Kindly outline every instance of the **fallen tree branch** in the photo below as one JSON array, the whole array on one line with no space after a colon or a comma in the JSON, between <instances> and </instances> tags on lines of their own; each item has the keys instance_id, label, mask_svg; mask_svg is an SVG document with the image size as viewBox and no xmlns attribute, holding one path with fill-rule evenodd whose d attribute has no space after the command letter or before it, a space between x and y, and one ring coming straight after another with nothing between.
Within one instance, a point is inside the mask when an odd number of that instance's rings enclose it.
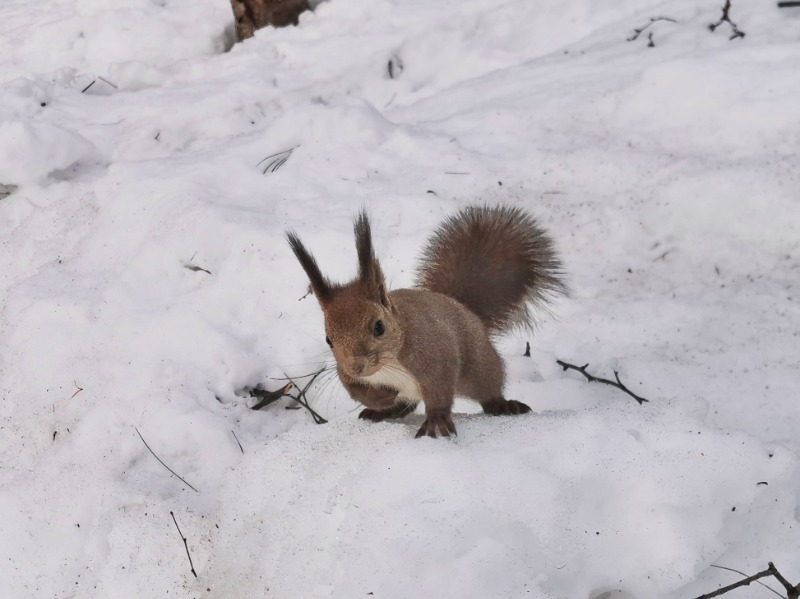
<instances>
[{"instance_id":1,"label":"fallen tree branch","mask_svg":"<svg viewBox=\"0 0 800 599\"><path fill-rule=\"evenodd\" d=\"M589 365L588 363L581 367L559 360L555 361L561 366L564 371L571 369L581 373L590 382L597 382L610 385L623 391L632 397L641 405L648 400L633 393L621 382L617 371L614 371L616 382L606 379L596 377L587 372L586 369Z\"/></svg>"},{"instance_id":2,"label":"fallen tree branch","mask_svg":"<svg viewBox=\"0 0 800 599\"><path fill-rule=\"evenodd\" d=\"M273 173L285 164L291 156L293 152L299 145L268 156L263 159L256 164L256 168L265 163L266 164L261 172L266 175L269 172Z\"/></svg>"},{"instance_id":3,"label":"fallen tree branch","mask_svg":"<svg viewBox=\"0 0 800 599\"><path fill-rule=\"evenodd\" d=\"M197 252L190 258L188 262L183 263L183 267L193 272L203 272L209 274L207 275L212 275L211 271L196 265L193 262L195 256L196 256Z\"/></svg>"},{"instance_id":4,"label":"fallen tree branch","mask_svg":"<svg viewBox=\"0 0 800 599\"><path fill-rule=\"evenodd\" d=\"M323 366L321 369L309 375L305 375L301 378L311 377L307 384L300 391L300 387L289 378L287 378L299 391L297 395L288 394L294 401L309 411L316 424L323 424L328 422L310 407L306 393L317 378L324 372L329 369L328 366Z\"/></svg>"},{"instance_id":5,"label":"fallen tree branch","mask_svg":"<svg viewBox=\"0 0 800 599\"><path fill-rule=\"evenodd\" d=\"M74 384L76 388L76 391L71 395L69 399L71 399L84 390L84 389L79 386L75 380L74 383Z\"/></svg>"},{"instance_id":6,"label":"fallen tree branch","mask_svg":"<svg viewBox=\"0 0 800 599\"><path fill-rule=\"evenodd\" d=\"M742 575L740 576L748 577L745 573L735 569L713 564L710 564L710 567L721 569L733 572ZM767 589L779 597L784 597L781 594L769 586L765 584L759 580L755 581L760 585Z\"/></svg>"},{"instance_id":7,"label":"fallen tree branch","mask_svg":"<svg viewBox=\"0 0 800 599\"><path fill-rule=\"evenodd\" d=\"M630 42L634 41L639 38L639 36L651 26L655 23L661 21L666 21L672 23L678 23L675 19L668 17L661 16L657 17L651 17L648 23L643 26L639 28L635 28L634 32L631 36L627 38L627 41ZM654 44L652 38L652 31L649 37L650 43L654 48Z\"/></svg>"},{"instance_id":8,"label":"fallen tree branch","mask_svg":"<svg viewBox=\"0 0 800 599\"><path fill-rule=\"evenodd\" d=\"M189 561L192 574L197 578L198 576L194 568L191 556L189 551L186 537L183 536L173 512L170 510L170 514L183 541L185 546L186 551Z\"/></svg>"},{"instance_id":9,"label":"fallen tree branch","mask_svg":"<svg viewBox=\"0 0 800 599\"><path fill-rule=\"evenodd\" d=\"M742 586L746 586L760 579L768 576L772 576L782 584L787 591L787 595L786 599L800 599L800 584L794 586L785 579L772 562L768 562L768 568L754 575L744 578L744 579L710 593L699 596L695 599L711 599L726 593Z\"/></svg>"},{"instance_id":10,"label":"fallen tree branch","mask_svg":"<svg viewBox=\"0 0 800 599\"><path fill-rule=\"evenodd\" d=\"M256 388L250 390L250 396L260 398L260 401L253 405L250 409L259 410L273 403L281 398L289 395L288 391L293 387L293 383L290 382L278 390L272 391Z\"/></svg>"},{"instance_id":11,"label":"fallen tree branch","mask_svg":"<svg viewBox=\"0 0 800 599\"><path fill-rule=\"evenodd\" d=\"M236 434L232 429L231 432L239 447L242 454L244 454L244 451L240 441L239 440Z\"/></svg>"},{"instance_id":12,"label":"fallen tree branch","mask_svg":"<svg viewBox=\"0 0 800 599\"><path fill-rule=\"evenodd\" d=\"M324 366L316 371L296 378L302 379L310 377L309 381L302 388L291 378L287 376L281 377L277 377L273 380L278 380L289 381L285 386L275 391L269 391L257 388L249 390L250 395L262 399L258 403L251 407L251 409L257 410L267 406L283 397L288 397L308 411L317 424L323 424L328 422L311 407L306 394L318 377L330 368L328 366ZM298 390L296 394L290 393L293 388Z\"/></svg>"},{"instance_id":13,"label":"fallen tree branch","mask_svg":"<svg viewBox=\"0 0 800 599\"><path fill-rule=\"evenodd\" d=\"M169 471L183 482L194 491L199 493L199 491L187 481L168 466L157 456L144 439L140 432L139 433L138 428L134 427L135 430L146 447L155 458Z\"/></svg>"},{"instance_id":14,"label":"fallen tree branch","mask_svg":"<svg viewBox=\"0 0 800 599\"><path fill-rule=\"evenodd\" d=\"M730 20L729 13L731 6L731 0L725 0L725 3L722 9L722 15L718 22L707 25L708 29L713 33L722 23L726 22L730 25L732 33L729 40L733 40L737 38L744 38L746 34L743 31L739 30L736 24Z\"/></svg>"}]
</instances>

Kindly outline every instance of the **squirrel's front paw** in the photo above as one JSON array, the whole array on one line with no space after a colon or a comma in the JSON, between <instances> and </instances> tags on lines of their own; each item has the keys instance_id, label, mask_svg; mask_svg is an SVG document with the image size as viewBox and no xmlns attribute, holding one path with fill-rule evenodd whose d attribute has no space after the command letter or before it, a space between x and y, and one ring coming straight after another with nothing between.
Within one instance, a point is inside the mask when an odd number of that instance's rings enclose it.
<instances>
[{"instance_id":1,"label":"squirrel's front paw","mask_svg":"<svg viewBox=\"0 0 800 599\"><path fill-rule=\"evenodd\" d=\"M442 437L449 437L451 433L457 435L456 429L453 422L451 413L447 410L433 410L426 413L426 419L416 434L416 438L427 435L432 438L436 438L436 433L437 427Z\"/></svg>"},{"instance_id":2,"label":"squirrel's front paw","mask_svg":"<svg viewBox=\"0 0 800 599\"><path fill-rule=\"evenodd\" d=\"M391 408L382 410L378 410L367 408L363 410L359 413L359 419L365 419L374 422L378 422L387 419L401 418L414 411L416 407L416 404L399 403Z\"/></svg>"}]
</instances>

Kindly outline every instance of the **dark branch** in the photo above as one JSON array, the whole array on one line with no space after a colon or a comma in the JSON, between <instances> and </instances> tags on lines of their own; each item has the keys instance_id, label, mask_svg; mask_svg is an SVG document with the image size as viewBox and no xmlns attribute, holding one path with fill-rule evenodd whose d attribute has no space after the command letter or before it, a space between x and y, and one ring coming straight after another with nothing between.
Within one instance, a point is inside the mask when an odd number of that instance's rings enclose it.
<instances>
[{"instance_id":1,"label":"dark branch","mask_svg":"<svg viewBox=\"0 0 800 599\"><path fill-rule=\"evenodd\" d=\"M256 388L250 390L250 396L260 398L260 401L252 406L251 409L255 410L259 410L273 403L281 398L289 395L288 392L293 386L291 382L278 390L272 391Z\"/></svg>"},{"instance_id":2,"label":"dark branch","mask_svg":"<svg viewBox=\"0 0 800 599\"><path fill-rule=\"evenodd\" d=\"M630 42L634 41L645 31L651 26L655 23L661 21L665 21L673 23L678 23L675 19L668 17L659 16L650 18L649 22L643 26L639 28L635 28L633 34L626 40ZM650 40L652 43L652 32L651 34Z\"/></svg>"},{"instance_id":3,"label":"dark branch","mask_svg":"<svg viewBox=\"0 0 800 599\"><path fill-rule=\"evenodd\" d=\"M753 582L755 582L762 578L769 576L773 576L783 585L787 592L787 599L799 599L800 595L800 584L794 586L785 579L777 569L772 562L768 562L768 568L754 575L745 578L737 582L710 593L699 596L695 599L709 599L719 596L742 586L747 586Z\"/></svg>"},{"instance_id":4,"label":"dark branch","mask_svg":"<svg viewBox=\"0 0 800 599\"><path fill-rule=\"evenodd\" d=\"M722 23L726 22L730 25L732 34L728 40L733 40L737 38L744 38L746 34L743 31L739 30L736 24L730 20L729 13L731 6L731 0L726 0L722 10L722 15L718 22L707 25L708 29L713 33Z\"/></svg>"},{"instance_id":5,"label":"dark branch","mask_svg":"<svg viewBox=\"0 0 800 599\"><path fill-rule=\"evenodd\" d=\"M735 569L713 564L710 564L710 567L716 568L733 572L742 575L740 576L748 577L745 573ZM757 583L770 591L775 594L779 597L784 598L781 594L759 580Z\"/></svg>"},{"instance_id":6,"label":"dark branch","mask_svg":"<svg viewBox=\"0 0 800 599\"><path fill-rule=\"evenodd\" d=\"M771 571L768 569L746 578L733 584L720 588L713 592L698 597L695 599L710 599L721 595L742 586L747 586L753 582L761 578L772 575Z\"/></svg>"},{"instance_id":7,"label":"dark branch","mask_svg":"<svg viewBox=\"0 0 800 599\"><path fill-rule=\"evenodd\" d=\"M119 89L117 85L110 81L100 76L97 78L110 86L115 89Z\"/></svg>"},{"instance_id":8,"label":"dark branch","mask_svg":"<svg viewBox=\"0 0 800 599\"><path fill-rule=\"evenodd\" d=\"M196 578L198 577L193 565L192 559L188 548L187 539L183 536L173 512L171 510L169 515L171 515L181 537L184 543L187 555L189 560L191 572Z\"/></svg>"},{"instance_id":9,"label":"dark branch","mask_svg":"<svg viewBox=\"0 0 800 599\"><path fill-rule=\"evenodd\" d=\"M191 257L188 261L183 264L184 268L185 268L193 272L204 272L210 275L212 275L211 271L201 267L193 264L194 257L196 256L197 252Z\"/></svg>"},{"instance_id":10,"label":"dark branch","mask_svg":"<svg viewBox=\"0 0 800 599\"><path fill-rule=\"evenodd\" d=\"M231 430L231 432L237 443L239 447L242 454L244 454L243 448L241 444L241 443L233 430Z\"/></svg>"},{"instance_id":11,"label":"dark branch","mask_svg":"<svg viewBox=\"0 0 800 599\"><path fill-rule=\"evenodd\" d=\"M74 398L75 396L84 390L84 389L79 386L75 380L74 383L76 390L70 397L70 399Z\"/></svg>"},{"instance_id":12,"label":"dark branch","mask_svg":"<svg viewBox=\"0 0 800 599\"><path fill-rule=\"evenodd\" d=\"M317 371L296 378L302 379L310 377L309 381L302 388L289 376L278 377L274 380L283 380L289 382L283 387L275 391L268 391L257 388L250 390L250 395L254 397L258 397L262 400L250 408L255 410L260 409L274 402L283 397L288 397L308 411L317 424L323 424L328 422L311 407L306 394L319 376L330 368L328 366L324 366ZM296 394L289 393L292 388L298 389Z\"/></svg>"},{"instance_id":13,"label":"dark branch","mask_svg":"<svg viewBox=\"0 0 800 599\"><path fill-rule=\"evenodd\" d=\"M640 405L649 400L639 396L630 391L621 381L616 370L614 373L616 382L606 379L596 377L585 371L589 364L579 367L565 362L561 360L556 360L559 365L566 371L570 369L577 371L584 375L589 382L597 382L613 386L621 390L637 400Z\"/></svg>"},{"instance_id":14,"label":"dark branch","mask_svg":"<svg viewBox=\"0 0 800 599\"><path fill-rule=\"evenodd\" d=\"M787 599L797 599L800 595L800 584L794 586L785 579L772 562L768 562L769 570L776 579L783 585L787 592Z\"/></svg>"},{"instance_id":15,"label":"dark branch","mask_svg":"<svg viewBox=\"0 0 800 599\"><path fill-rule=\"evenodd\" d=\"M782 1L778 2L778 7L781 8L800 7L800 1L794 0L789 0L785 1Z\"/></svg>"},{"instance_id":16,"label":"dark branch","mask_svg":"<svg viewBox=\"0 0 800 599\"><path fill-rule=\"evenodd\" d=\"M199 266L194 265L190 264L185 264L184 267L189 270L193 272L203 272L210 275L213 274L208 270Z\"/></svg>"},{"instance_id":17,"label":"dark branch","mask_svg":"<svg viewBox=\"0 0 800 599\"><path fill-rule=\"evenodd\" d=\"M310 388L316 379L324 372L328 370L328 366L323 366L321 369L309 375L305 375L301 378L311 377L307 384L300 391L300 387L289 378L290 383L294 385L299 391L297 396L290 394L288 394L294 401L309 411L316 424L323 424L328 422L326 420L310 407L306 393Z\"/></svg>"},{"instance_id":18,"label":"dark branch","mask_svg":"<svg viewBox=\"0 0 800 599\"><path fill-rule=\"evenodd\" d=\"M160 459L152 450L136 427L134 427L137 433L145 446L156 459L169 471L183 482L194 491L199 493L199 491L189 483L182 477L175 472Z\"/></svg>"},{"instance_id":19,"label":"dark branch","mask_svg":"<svg viewBox=\"0 0 800 599\"><path fill-rule=\"evenodd\" d=\"M276 153L266 157L257 163L256 167L258 167L262 164L267 163L261 172L265 174L269 172L275 172L286 163L293 152L299 145Z\"/></svg>"}]
</instances>

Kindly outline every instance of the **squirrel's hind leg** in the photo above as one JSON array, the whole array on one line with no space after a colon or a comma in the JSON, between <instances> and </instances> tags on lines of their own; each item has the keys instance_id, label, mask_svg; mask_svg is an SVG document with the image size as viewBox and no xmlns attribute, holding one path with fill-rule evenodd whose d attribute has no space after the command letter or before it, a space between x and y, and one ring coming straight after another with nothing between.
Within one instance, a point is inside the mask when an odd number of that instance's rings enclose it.
<instances>
[{"instance_id":1,"label":"squirrel's hind leg","mask_svg":"<svg viewBox=\"0 0 800 599\"><path fill-rule=\"evenodd\" d=\"M459 393L478 401L486 414L493 415L517 415L530 412L531 408L527 404L514 400L508 400L502 395L505 381L505 370L504 363L491 342L487 337L482 344L475 344L475 357L473 361L473 367L466 371L459 382Z\"/></svg>"},{"instance_id":2,"label":"squirrel's hind leg","mask_svg":"<svg viewBox=\"0 0 800 599\"><path fill-rule=\"evenodd\" d=\"M379 422L388 419L396 419L401 418L413 412L416 408L417 404L413 403L400 402L390 408L381 410L366 408L359 413L359 418L369 420L373 422Z\"/></svg>"},{"instance_id":3,"label":"squirrel's hind leg","mask_svg":"<svg viewBox=\"0 0 800 599\"><path fill-rule=\"evenodd\" d=\"M531 412L531 408L527 404L514 400L507 400L501 397L485 400L480 402L483 409L484 413L491 415L517 415Z\"/></svg>"}]
</instances>

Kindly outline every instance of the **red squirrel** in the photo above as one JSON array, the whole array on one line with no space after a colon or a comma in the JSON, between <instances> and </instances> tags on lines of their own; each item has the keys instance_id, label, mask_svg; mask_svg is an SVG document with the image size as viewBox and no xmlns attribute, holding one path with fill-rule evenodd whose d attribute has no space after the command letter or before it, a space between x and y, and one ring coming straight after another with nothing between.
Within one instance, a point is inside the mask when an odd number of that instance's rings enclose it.
<instances>
[{"instance_id":1,"label":"red squirrel","mask_svg":"<svg viewBox=\"0 0 800 599\"><path fill-rule=\"evenodd\" d=\"M389 291L373 248L370 223L364 210L355 218L354 227L359 269L358 276L348 284L335 284L323 275L315 259L292 230L286 238L310 281L310 286L324 313L326 339L336 360L339 379L352 398L366 406L358 417L376 422L409 414L420 401L424 403L426 418L415 437L457 434L451 413L455 394L480 402L484 412L492 415L529 413L528 404L504 398L505 368L491 338L516 326L532 327L531 307L544 307L550 299L566 293L561 263L549 236L531 215L518 208L469 206L446 220L435 232L423 252L414 288Z\"/></svg>"}]
</instances>

